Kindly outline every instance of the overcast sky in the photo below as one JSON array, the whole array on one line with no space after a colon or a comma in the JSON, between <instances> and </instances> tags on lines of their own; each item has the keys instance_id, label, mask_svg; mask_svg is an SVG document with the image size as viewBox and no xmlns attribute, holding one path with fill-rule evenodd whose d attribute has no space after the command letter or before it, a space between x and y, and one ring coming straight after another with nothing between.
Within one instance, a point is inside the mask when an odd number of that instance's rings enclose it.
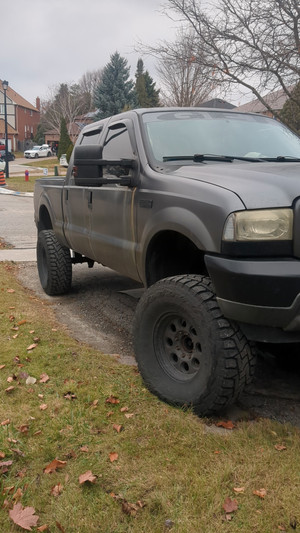
<instances>
[{"instance_id":1,"label":"overcast sky","mask_svg":"<svg viewBox=\"0 0 300 533\"><path fill-rule=\"evenodd\" d=\"M137 41L153 44L160 40L174 38L177 25L160 12L163 5L163 0L9 0L2 4L3 12L0 31L1 43L1 56L0 79L6 79L12 88L31 103L35 105L37 95L44 100L49 92L49 88L64 82L77 82L85 72L104 67L109 61L112 54L117 51L128 60L128 64L131 68L131 76L134 77L138 55L134 50ZM145 67L156 81L153 59L143 57Z\"/></svg>"}]
</instances>

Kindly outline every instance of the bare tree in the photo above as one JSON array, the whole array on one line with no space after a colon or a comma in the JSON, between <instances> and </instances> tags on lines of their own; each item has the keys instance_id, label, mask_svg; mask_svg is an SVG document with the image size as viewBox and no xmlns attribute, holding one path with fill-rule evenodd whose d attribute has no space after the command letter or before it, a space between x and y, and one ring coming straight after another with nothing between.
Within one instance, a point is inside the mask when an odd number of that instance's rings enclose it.
<instances>
[{"instance_id":1,"label":"bare tree","mask_svg":"<svg viewBox=\"0 0 300 533\"><path fill-rule=\"evenodd\" d=\"M76 117L77 116L88 111L86 106L85 95L78 84L69 85L65 83L63 83L53 88L52 87L48 100L43 102L41 107L42 113L41 121L48 129L52 129L59 133L60 129L61 119L64 118L68 127L68 133L70 134L71 125Z\"/></svg>"},{"instance_id":2,"label":"bare tree","mask_svg":"<svg viewBox=\"0 0 300 533\"><path fill-rule=\"evenodd\" d=\"M94 101L94 95L96 87L98 86L102 79L102 75L103 69L100 69L92 71L87 71L80 79L78 83L83 94L85 95L86 101L87 112L95 110Z\"/></svg>"},{"instance_id":3,"label":"bare tree","mask_svg":"<svg viewBox=\"0 0 300 533\"><path fill-rule=\"evenodd\" d=\"M152 50L157 59L157 71L159 76L161 88L161 99L164 105L189 106L196 106L205 101L212 92L216 85L214 80L209 79L206 72L207 69L196 58L200 56L194 31L185 32L180 30L174 43L162 43L157 48Z\"/></svg>"},{"instance_id":4,"label":"bare tree","mask_svg":"<svg viewBox=\"0 0 300 533\"><path fill-rule=\"evenodd\" d=\"M299 81L300 73L300 41L299 30L300 8L299 0L213 0L203 3L199 0L167 0L168 7L178 16L180 21L184 23L195 32L198 50L202 53L196 56L196 62L205 69L211 82L242 86L251 91L260 102L276 116L270 102L264 99L263 94L280 89L289 97L293 99L292 90L295 83Z\"/></svg>"},{"instance_id":5,"label":"bare tree","mask_svg":"<svg viewBox=\"0 0 300 533\"><path fill-rule=\"evenodd\" d=\"M203 61L199 62L199 57L202 56L202 50L199 50L197 37L194 31L181 28L177 33L176 38L174 42L161 41L155 46L144 44L139 44L139 50L144 54L152 55L156 60L156 69L159 77L160 95L162 105L189 106L196 106L205 101L215 88L216 84L215 80L210 79Z\"/></svg>"}]
</instances>

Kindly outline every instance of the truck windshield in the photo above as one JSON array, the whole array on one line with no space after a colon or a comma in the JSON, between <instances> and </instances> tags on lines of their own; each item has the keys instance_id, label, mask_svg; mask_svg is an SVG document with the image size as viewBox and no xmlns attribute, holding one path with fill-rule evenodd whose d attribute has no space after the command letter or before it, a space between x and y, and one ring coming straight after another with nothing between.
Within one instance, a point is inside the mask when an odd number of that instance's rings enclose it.
<instances>
[{"instance_id":1,"label":"truck windshield","mask_svg":"<svg viewBox=\"0 0 300 533\"><path fill-rule=\"evenodd\" d=\"M184 164L184 156L191 156L190 163L194 163L193 154L212 154L216 156L228 156L232 158L244 158L248 161L266 160L273 159L277 161L288 162L289 158L300 159L300 138L279 122L273 119L259 115L244 114L236 112L195 110L182 110L178 111L145 112L142 116L144 125L146 148L151 162L174 164Z\"/></svg>"}]
</instances>

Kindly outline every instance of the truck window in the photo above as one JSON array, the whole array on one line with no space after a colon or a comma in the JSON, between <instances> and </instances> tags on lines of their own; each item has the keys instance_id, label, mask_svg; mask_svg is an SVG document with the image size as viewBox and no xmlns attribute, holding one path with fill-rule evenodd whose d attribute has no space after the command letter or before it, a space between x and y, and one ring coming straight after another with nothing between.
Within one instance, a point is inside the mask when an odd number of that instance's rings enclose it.
<instances>
[{"instance_id":1,"label":"truck window","mask_svg":"<svg viewBox=\"0 0 300 533\"><path fill-rule=\"evenodd\" d=\"M124 124L120 124L119 126L115 126L108 131L103 148L103 152L102 157L107 160L134 159L134 154L129 135L128 131ZM108 174L118 176L125 175L129 175L129 170L121 166L113 165L114 166L108 165L103 167L103 175Z\"/></svg>"},{"instance_id":2,"label":"truck window","mask_svg":"<svg viewBox=\"0 0 300 533\"><path fill-rule=\"evenodd\" d=\"M88 145L95 144L99 144L100 140L100 136L102 129L103 128L98 128L95 130L89 131L84 134L80 143L82 145Z\"/></svg>"}]
</instances>

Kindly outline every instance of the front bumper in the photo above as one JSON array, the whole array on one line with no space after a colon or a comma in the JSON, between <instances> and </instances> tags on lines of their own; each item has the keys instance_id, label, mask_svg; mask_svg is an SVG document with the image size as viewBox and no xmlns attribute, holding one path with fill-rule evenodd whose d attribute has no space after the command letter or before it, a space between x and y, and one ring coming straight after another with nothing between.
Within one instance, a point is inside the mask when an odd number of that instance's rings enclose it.
<instances>
[{"instance_id":1,"label":"front bumper","mask_svg":"<svg viewBox=\"0 0 300 533\"><path fill-rule=\"evenodd\" d=\"M293 341L300 340L300 261L296 259L268 259L264 260L246 259L230 259L218 256L207 255L205 260L208 271L214 285L218 303L224 316L241 324L248 337L254 340L264 340L270 342L278 338L276 342Z\"/></svg>"}]
</instances>

